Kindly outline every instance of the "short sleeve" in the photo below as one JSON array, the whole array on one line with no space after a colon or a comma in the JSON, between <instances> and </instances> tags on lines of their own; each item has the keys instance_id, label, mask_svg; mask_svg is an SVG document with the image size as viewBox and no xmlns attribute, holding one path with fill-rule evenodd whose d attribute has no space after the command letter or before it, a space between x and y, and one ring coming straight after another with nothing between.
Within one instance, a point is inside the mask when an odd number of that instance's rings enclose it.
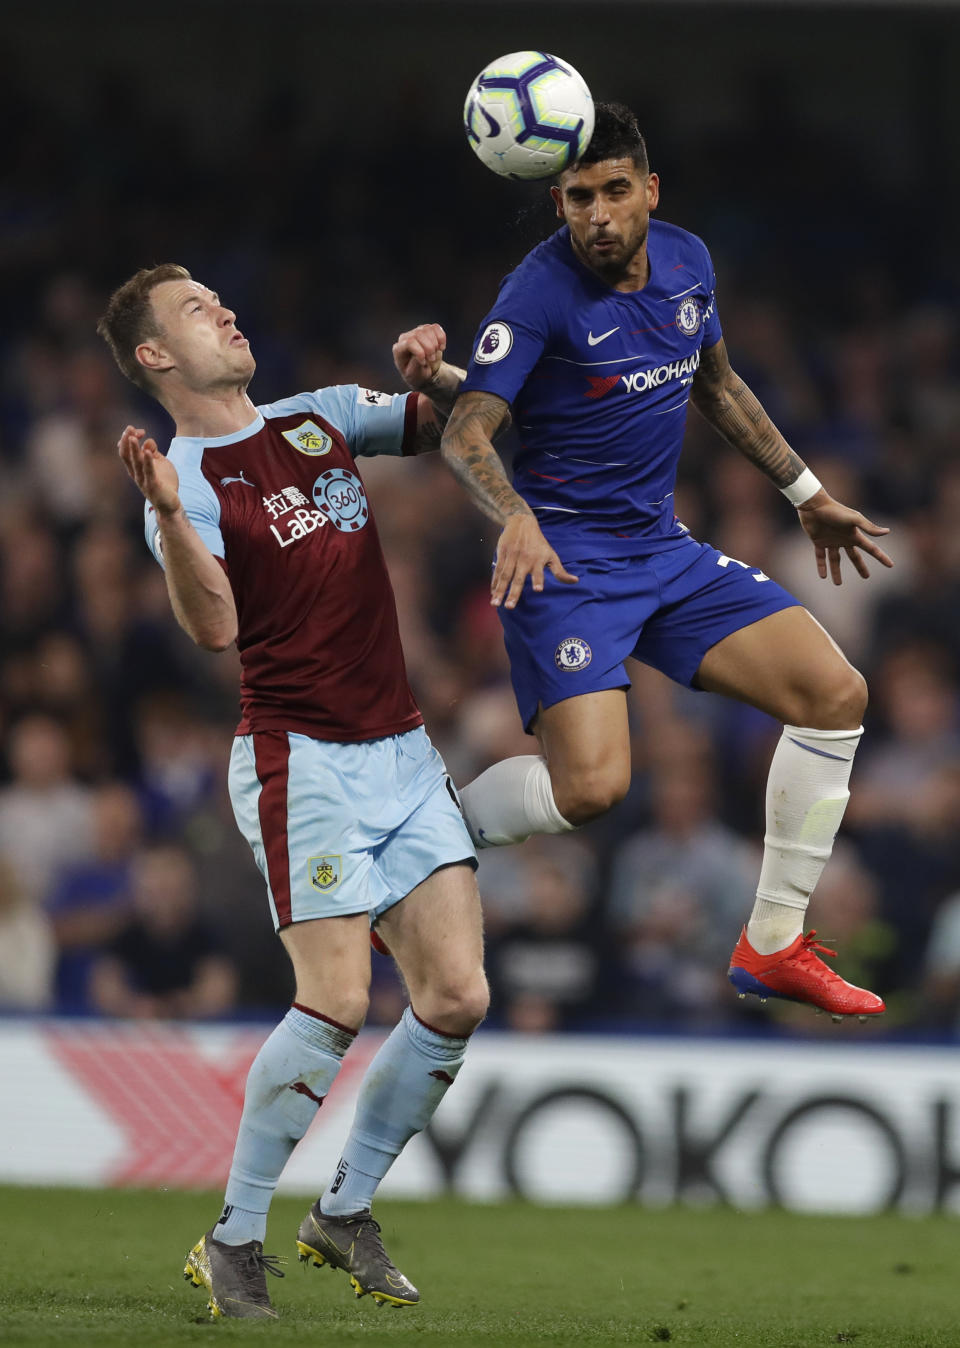
<instances>
[{"instance_id":1,"label":"short sleeve","mask_svg":"<svg viewBox=\"0 0 960 1348\"><path fill-rule=\"evenodd\" d=\"M391 394L355 385L337 385L298 395L261 409L268 416L286 415L295 412L314 412L340 431L354 456L399 455L413 452L412 443L416 429L419 394L413 393Z\"/></svg>"},{"instance_id":2,"label":"short sleeve","mask_svg":"<svg viewBox=\"0 0 960 1348\"><path fill-rule=\"evenodd\" d=\"M225 559L225 548L220 527L220 501L200 470L202 447L195 449L191 447L182 451L172 448L169 456L176 466L179 477L179 495L186 515L209 551L220 560ZM145 506L145 535L147 543L156 560L163 566L162 543L159 527L153 507L147 502Z\"/></svg>"},{"instance_id":3,"label":"short sleeve","mask_svg":"<svg viewBox=\"0 0 960 1348\"><path fill-rule=\"evenodd\" d=\"M703 315L704 333L702 345L704 349L708 349L721 340L723 334L717 307L716 294L716 278L712 260L708 251L704 245L709 291L709 299Z\"/></svg>"},{"instance_id":4,"label":"short sleeve","mask_svg":"<svg viewBox=\"0 0 960 1348\"><path fill-rule=\"evenodd\" d=\"M512 404L544 351L551 333L551 321L547 310L530 277L520 283L512 276L507 278L495 304L480 326L462 390L493 393Z\"/></svg>"}]
</instances>

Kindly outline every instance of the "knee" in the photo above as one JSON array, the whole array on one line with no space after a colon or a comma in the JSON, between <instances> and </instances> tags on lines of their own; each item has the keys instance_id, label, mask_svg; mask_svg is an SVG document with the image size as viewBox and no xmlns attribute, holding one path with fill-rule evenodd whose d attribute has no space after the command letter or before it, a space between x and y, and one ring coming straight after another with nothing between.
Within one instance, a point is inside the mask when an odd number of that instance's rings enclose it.
<instances>
[{"instance_id":1,"label":"knee","mask_svg":"<svg viewBox=\"0 0 960 1348\"><path fill-rule=\"evenodd\" d=\"M862 675L850 665L846 665L821 688L796 694L788 723L813 729L830 730L857 729L862 723L868 700L867 685Z\"/></svg>"},{"instance_id":2,"label":"knee","mask_svg":"<svg viewBox=\"0 0 960 1348\"><path fill-rule=\"evenodd\" d=\"M340 1025L352 1030L359 1030L365 1021L369 1005L369 992L367 988L332 988L328 985L297 984L295 1001L300 1005Z\"/></svg>"},{"instance_id":3,"label":"knee","mask_svg":"<svg viewBox=\"0 0 960 1348\"><path fill-rule=\"evenodd\" d=\"M560 813L570 824L581 825L602 815L622 800L627 793L630 783L629 769L614 765L599 764L586 770L567 775L553 785L555 802Z\"/></svg>"},{"instance_id":4,"label":"knee","mask_svg":"<svg viewBox=\"0 0 960 1348\"><path fill-rule=\"evenodd\" d=\"M464 1037L472 1034L485 1017L489 1006L490 996L486 978L481 968L468 978L457 982L446 979L421 991L416 998L414 1010L419 1017L445 1034Z\"/></svg>"}]
</instances>

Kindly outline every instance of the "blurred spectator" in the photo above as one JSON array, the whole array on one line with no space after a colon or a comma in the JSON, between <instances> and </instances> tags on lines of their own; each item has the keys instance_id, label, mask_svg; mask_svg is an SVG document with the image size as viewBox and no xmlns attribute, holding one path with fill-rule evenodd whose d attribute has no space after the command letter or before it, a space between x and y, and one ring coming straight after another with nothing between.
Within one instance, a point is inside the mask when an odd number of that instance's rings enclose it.
<instances>
[{"instance_id":1,"label":"blurred spectator","mask_svg":"<svg viewBox=\"0 0 960 1348\"><path fill-rule=\"evenodd\" d=\"M53 630L40 640L32 655L30 666L31 686L23 691L29 705L54 717L67 733L71 750L71 760L77 773L87 781L100 776L112 768L108 745L105 741L105 720L100 691L96 688L93 667L81 642L71 633Z\"/></svg>"},{"instance_id":2,"label":"blurred spectator","mask_svg":"<svg viewBox=\"0 0 960 1348\"><path fill-rule=\"evenodd\" d=\"M955 483L955 473L941 473L940 480L926 486L932 498L921 510L913 511L896 527L897 538L891 538L895 558L905 546L909 560L908 576L910 583L906 589L886 585L876 612L870 655L877 664L904 645L932 647L946 654L954 677L960 665L960 626L955 619L960 607L960 539L951 510L957 508L953 491L939 491Z\"/></svg>"},{"instance_id":3,"label":"blurred spectator","mask_svg":"<svg viewBox=\"0 0 960 1348\"><path fill-rule=\"evenodd\" d=\"M54 940L46 917L36 905L25 899L19 886L14 869L0 853L0 1011L42 1011L48 1008L51 998L55 953Z\"/></svg>"},{"instance_id":4,"label":"blurred spectator","mask_svg":"<svg viewBox=\"0 0 960 1348\"><path fill-rule=\"evenodd\" d=\"M183 698L168 694L159 694L142 701L137 708L135 730L140 767L139 774L144 808L150 832L171 834L184 827L194 812L212 800L217 778L217 752L215 732L196 716Z\"/></svg>"},{"instance_id":5,"label":"blurred spectator","mask_svg":"<svg viewBox=\"0 0 960 1348\"><path fill-rule=\"evenodd\" d=\"M496 1020L527 1034L560 1029L597 1012L604 940L596 915L596 864L592 852L582 839L563 836L555 838L535 838L515 849L513 888L518 911L498 929L488 963ZM485 897L490 898L486 874L481 880Z\"/></svg>"},{"instance_id":6,"label":"blurred spectator","mask_svg":"<svg viewBox=\"0 0 960 1348\"><path fill-rule=\"evenodd\" d=\"M91 856L63 867L46 905L57 943L56 1004L60 1012L86 1012L92 1010L88 994L88 977L98 951L115 938L129 916L131 904L131 863L142 836L142 816L135 791L119 783L110 783L95 790L91 800L93 845Z\"/></svg>"},{"instance_id":7,"label":"blurred spectator","mask_svg":"<svg viewBox=\"0 0 960 1348\"><path fill-rule=\"evenodd\" d=\"M858 829L856 836L860 853L873 872L881 897L883 914L897 932L893 983L913 992L922 962L931 920L943 897L960 887L960 756L950 757L915 780L909 793L904 795L899 810L889 809L874 827Z\"/></svg>"},{"instance_id":8,"label":"blurred spectator","mask_svg":"<svg viewBox=\"0 0 960 1348\"><path fill-rule=\"evenodd\" d=\"M536 750L536 741L525 733L512 692L508 684L500 683L473 692L464 698L459 709L459 754L447 766L454 778L461 783L469 780L491 763L516 754L529 754Z\"/></svg>"},{"instance_id":9,"label":"blurred spectator","mask_svg":"<svg viewBox=\"0 0 960 1348\"><path fill-rule=\"evenodd\" d=\"M61 725L48 716L36 714L24 718L13 727L7 744L12 782L0 792L0 851L11 864L26 902L42 902L59 867L88 855L90 848L90 791L72 779L69 741Z\"/></svg>"},{"instance_id":10,"label":"blurred spectator","mask_svg":"<svg viewBox=\"0 0 960 1348\"><path fill-rule=\"evenodd\" d=\"M923 1022L960 1033L960 892L953 892L945 899L934 916L924 959L921 1010Z\"/></svg>"},{"instance_id":11,"label":"blurred spectator","mask_svg":"<svg viewBox=\"0 0 960 1348\"><path fill-rule=\"evenodd\" d=\"M54 534L41 519L21 515L0 530L0 629L3 635L3 651L7 654L26 649L55 624L65 625L67 616L62 564Z\"/></svg>"},{"instance_id":12,"label":"blurred spectator","mask_svg":"<svg viewBox=\"0 0 960 1348\"><path fill-rule=\"evenodd\" d=\"M750 908L758 879L759 853L717 820L712 807L713 782L705 772L670 763L659 765L652 780L652 825L624 843L614 859L607 918L617 949L621 1011L649 1020L682 1019L692 1024L715 1016L728 992L724 976L733 944Z\"/></svg>"},{"instance_id":13,"label":"blurred spectator","mask_svg":"<svg viewBox=\"0 0 960 1348\"><path fill-rule=\"evenodd\" d=\"M187 851L167 843L143 850L134 860L132 883L132 915L95 964L91 976L92 1002L105 1015L141 1018L190 1018L223 1015L235 1002L236 980L234 970L222 952L208 925L198 916L196 872Z\"/></svg>"},{"instance_id":14,"label":"blurred spectator","mask_svg":"<svg viewBox=\"0 0 960 1348\"><path fill-rule=\"evenodd\" d=\"M957 318L954 310L943 305L927 305L910 313L902 329L901 354L907 376L904 388L906 408L911 426L919 431L937 435L955 431L960 423L960 390L957 385Z\"/></svg>"},{"instance_id":15,"label":"blurred spectator","mask_svg":"<svg viewBox=\"0 0 960 1348\"><path fill-rule=\"evenodd\" d=\"M851 572L840 587L818 577L813 546L793 513L789 518L790 528L781 535L769 558L770 574L796 597L830 633L850 661L858 666L868 657L879 605L910 593L916 578L910 535L899 526L883 544L896 565L891 569L870 561L870 580L864 581ZM849 466L834 458L821 462L812 457L812 466L833 496L844 501L864 500L863 484ZM887 520L881 516L877 523L886 524Z\"/></svg>"},{"instance_id":16,"label":"blurred spectator","mask_svg":"<svg viewBox=\"0 0 960 1348\"><path fill-rule=\"evenodd\" d=\"M855 792L850 805L849 823L861 826L880 826L887 823L908 823L916 809L923 808L920 794L933 773L946 762L960 757L960 697L943 653L932 647L915 645L890 652L883 660L873 682L873 702L881 724L871 721L873 733L868 737L856 765Z\"/></svg>"},{"instance_id":17,"label":"blurred spectator","mask_svg":"<svg viewBox=\"0 0 960 1348\"><path fill-rule=\"evenodd\" d=\"M214 791L202 808L192 811L179 839L189 847L197 868L200 913L236 972L238 1000L244 1007L268 1010L290 1004L295 993L292 964L274 928L267 900L265 884L247 844L239 837L227 788L227 772L231 746L227 735L226 742L215 749L217 777Z\"/></svg>"},{"instance_id":18,"label":"blurred spectator","mask_svg":"<svg viewBox=\"0 0 960 1348\"><path fill-rule=\"evenodd\" d=\"M87 318L86 345L64 358L60 408L39 418L33 425L26 444L32 490L59 530L79 526L94 515L110 512L111 506L125 496L124 485L112 471L108 476L96 470L116 426L127 424L133 412L117 400L118 389L111 375L109 360L91 343L89 333L96 321L95 302L91 301Z\"/></svg>"}]
</instances>

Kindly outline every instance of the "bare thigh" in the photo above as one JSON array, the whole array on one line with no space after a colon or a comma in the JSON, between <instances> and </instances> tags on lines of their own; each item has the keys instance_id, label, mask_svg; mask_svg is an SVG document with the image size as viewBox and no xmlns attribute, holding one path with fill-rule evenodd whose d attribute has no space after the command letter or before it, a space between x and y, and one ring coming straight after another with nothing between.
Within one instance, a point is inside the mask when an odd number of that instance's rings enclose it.
<instances>
[{"instance_id":1,"label":"bare thigh","mask_svg":"<svg viewBox=\"0 0 960 1348\"><path fill-rule=\"evenodd\" d=\"M629 729L626 694L621 688L574 696L539 712L533 725L549 769L555 802L560 813L571 823L579 824L602 813L625 795L629 787L631 768Z\"/></svg>"},{"instance_id":2,"label":"bare thigh","mask_svg":"<svg viewBox=\"0 0 960 1348\"><path fill-rule=\"evenodd\" d=\"M703 690L718 692L754 706L788 724L828 730L857 728L866 706L866 686L862 678L822 626L801 606L778 611L727 636L705 654L696 678Z\"/></svg>"}]
</instances>

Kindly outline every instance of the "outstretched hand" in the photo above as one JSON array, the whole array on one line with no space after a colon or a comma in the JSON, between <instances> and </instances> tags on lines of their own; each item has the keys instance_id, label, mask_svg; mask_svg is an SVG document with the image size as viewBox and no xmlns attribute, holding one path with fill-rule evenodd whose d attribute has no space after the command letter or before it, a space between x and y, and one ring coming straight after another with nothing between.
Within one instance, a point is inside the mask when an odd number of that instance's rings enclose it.
<instances>
[{"instance_id":1,"label":"outstretched hand","mask_svg":"<svg viewBox=\"0 0 960 1348\"><path fill-rule=\"evenodd\" d=\"M424 323L409 331L400 334L392 349L395 366L408 387L417 391L425 389L438 373L442 364L447 340L443 327L434 323Z\"/></svg>"},{"instance_id":2,"label":"outstretched hand","mask_svg":"<svg viewBox=\"0 0 960 1348\"><path fill-rule=\"evenodd\" d=\"M889 534L889 528L876 525L862 514L833 499L822 488L811 500L798 508L801 523L814 545L819 577L825 580L829 574L835 586L842 583L840 551L844 551L860 577L869 578L870 572L863 553L889 568L893 566L893 561L873 539Z\"/></svg>"},{"instance_id":3,"label":"outstretched hand","mask_svg":"<svg viewBox=\"0 0 960 1348\"><path fill-rule=\"evenodd\" d=\"M515 514L508 518L499 541L491 589L491 604L513 609L521 597L526 579L530 577L533 590L539 592L544 589L544 571L549 570L556 579L566 584L577 584L578 577L568 572L555 551L544 537L533 514Z\"/></svg>"},{"instance_id":4,"label":"outstretched hand","mask_svg":"<svg viewBox=\"0 0 960 1348\"><path fill-rule=\"evenodd\" d=\"M145 438L146 431L128 425L123 432L118 443L118 451L130 476L158 514L172 514L180 507L179 480L176 468L170 460L160 453L153 438Z\"/></svg>"}]
</instances>

